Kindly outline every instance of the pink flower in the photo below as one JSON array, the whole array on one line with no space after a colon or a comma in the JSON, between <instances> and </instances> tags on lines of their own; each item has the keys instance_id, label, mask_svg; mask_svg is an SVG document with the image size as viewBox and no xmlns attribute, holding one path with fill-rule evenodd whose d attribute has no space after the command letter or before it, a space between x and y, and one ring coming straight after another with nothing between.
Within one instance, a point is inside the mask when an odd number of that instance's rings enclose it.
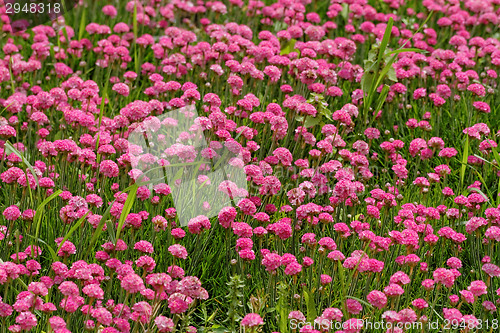
<instances>
[{"instance_id":1,"label":"pink flower","mask_svg":"<svg viewBox=\"0 0 500 333\"><path fill-rule=\"evenodd\" d=\"M484 294L487 294L487 287L485 283L481 280L477 280L472 282L471 283L467 289L469 291L475 296L480 296Z\"/></svg>"},{"instance_id":2,"label":"pink flower","mask_svg":"<svg viewBox=\"0 0 500 333\"><path fill-rule=\"evenodd\" d=\"M387 296L392 297L396 297L401 295L404 293L404 289L400 286L396 284L390 284L390 285L384 288L384 292Z\"/></svg>"},{"instance_id":3,"label":"pink flower","mask_svg":"<svg viewBox=\"0 0 500 333\"><path fill-rule=\"evenodd\" d=\"M458 293L460 293L462 298L465 302L470 304L474 303L475 299L473 293L469 291L465 290L462 290Z\"/></svg>"},{"instance_id":4,"label":"pink flower","mask_svg":"<svg viewBox=\"0 0 500 333\"><path fill-rule=\"evenodd\" d=\"M477 110L484 113L489 113L491 112L490 107L487 103L479 101L475 101L477 102L473 102L473 107Z\"/></svg>"},{"instance_id":5,"label":"pink flower","mask_svg":"<svg viewBox=\"0 0 500 333\"><path fill-rule=\"evenodd\" d=\"M3 211L3 215L7 221L14 221L18 219L21 215L21 213L18 207L14 205L12 205L8 207Z\"/></svg>"},{"instance_id":6,"label":"pink flower","mask_svg":"<svg viewBox=\"0 0 500 333\"><path fill-rule=\"evenodd\" d=\"M48 290L45 284L41 282L33 282L29 284L28 289L29 291L35 295L40 296L45 296L48 294Z\"/></svg>"},{"instance_id":7,"label":"pink flower","mask_svg":"<svg viewBox=\"0 0 500 333\"><path fill-rule=\"evenodd\" d=\"M78 296L79 294L79 289L77 285L73 282L69 281L65 281L61 283L58 288L64 296Z\"/></svg>"},{"instance_id":8,"label":"pink flower","mask_svg":"<svg viewBox=\"0 0 500 333\"><path fill-rule=\"evenodd\" d=\"M143 240L142 240L134 244L134 249L144 253L153 253L154 251L152 244L150 242Z\"/></svg>"},{"instance_id":9,"label":"pink flower","mask_svg":"<svg viewBox=\"0 0 500 333\"><path fill-rule=\"evenodd\" d=\"M324 274L323 273L320 277L320 282L322 285L326 285L332 282L332 277L328 275Z\"/></svg>"},{"instance_id":10,"label":"pink flower","mask_svg":"<svg viewBox=\"0 0 500 333\"><path fill-rule=\"evenodd\" d=\"M212 227L211 226L209 219L205 216L204 215L200 215L196 217L191 219L188 223L188 228L191 233L195 234L199 234L204 230L208 230Z\"/></svg>"},{"instance_id":11,"label":"pink flower","mask_svg":"<svg viewBox=\"0 0 500 333\"><path fill-rule=\"evenodd\" d=\"M444 268L437 268L433 273L434 280L436 283L440 283L444 285L445 287L449 288L454 285L455 280L455 276L451 270L448 270Z\"/></svg>"},{"instance_id":12,"label":"pink flower","mask_svg":"<svg viewBox=\"0 0 500 333\"><path fill-rule=\"evenodd\" d=\"M279 267L281 266L281 258L282 257L277 254L273 253L269 253L263 256L262 263L266 268L266 270L270 272L275 270Z\"/></svg>"},{"instance_id":13,"label":"pink flower","mask_svg":"<svg viewBox=\"0 0 500 333\"><path fill-rule=\"evenodd\" d=\"M467 88L467 90L471 92L475 95L480 97L484 97L486 94L486 92L484 86L480 84L475 83L470 85Z\"/></svg>"},{"instance_id":14,"label":"pink flower","mask_svg":"<svg viewBox=\"0 0 500 333\"><path fill-rule=\"evenodd\" d=\"M245 316L241 321L241 326L246 327L244 328L255 327L261 325L265 324L264 323L263 319L258 314L254 313L252 313L245 315Z\"/></svg>"},{"instance_id":15,"label":"pink flower","mask_svg":"<svg viewBox=\"0 0 500 333\"><path fill-rule=\"evenodd\" d=\"M500 277L500 267L499 267L496 265L489 263L487 263L482 266L482 269L488 276L493 277Z\"/></svg>"},{"instance_id":16,"label":"pink flower","mask_svg":"<svg viewBox=\"0 0 500 333\"><path fill-rule=\"evenodd\" d=\"M173 293L168 299L168 306L170 310L173 314L186 312L189 306L193 301L193 299L192 298L182 294L178 293Z\"/></svg>"},{"instance_id":17,"label":"pink flower","mask_svg":"<svg viewBox=\"0 0 500 333\"><path fill-rule=\"evenodd\" d=\"M387 304L387 298L385 294L377 290L372 290L369 294L368 292L367 298L368 302L373 306L379 309L380 309L384 308Z\"/></svg>"},{"instance_id":18,"label":"pink flower","mask_svg":"<svg viewBox=\"0 0 500 333\"><path fill-rule=\"evenodd\" d=\"M16 323L19 324L20 328L23 330L29 331L30 330L37 325L37 320L35 315L28 311L29 312L21 312L16 318Z\"/></svg>"},{"instance_id":19,"label":"pink flower","mask_svg":"<svg viewBox=\"0 0 500 333\"><path fill-rule=\"evenodd\" d=\"M302 271L302 265L296 262L290 262L292 263L288 264L284 271L286 275L294 276L298 274Z\"/></svg>"},{"instance_id":20,"label":"pink flower","mask_svg":"<svg viewBox=\"0 0 500 333\"><path fill-rule=\"evenodd\" d=\"M131 274L128 274L124 277L123 278L121 282L121 287L130 293L136 293L141 291L145 288L141 277L134 273L129 273Z\"/></svg>"},{"instance_id":21,"label":"pink flower","mask_svg":"<svg viewBox=\"0 0 500 333\"><path fill-rule=\"evenodd\" d=\"M112 90L116 92L120 95L125 96L125 97L129 95L129 87L127 84L123 83L117 83L113 85Z\"/></svg>"},{"instance_id":22,"label":"pink flower","mask_svg":"<svg viewBox=\"0 0 500 333\"><path fill-rule=\"evenodd\" d=\"M170 246L169 246L168 250L174 257L182 259L186 259L188 255L187 251L186 251L185 247L179 244L175 244Z\"/></svg>"},{"instance_id":23,"label":"pink flower","mask_svg":"<svg viewBox=\"0 0 500 333\"><path fill-rule=\"evenodd\" d=\"M116 17L117 13L117 12L116 8L112 5L106 5L102 8L102 12L106 15L111 17L112 18Z\"/></svg>"},{"instance_id":24,"label":"pink flower","mask_svg":"<svg viewBox=\"0 0 500 333\"><path fill-rule=\"evenodd\" d=\"M421 298L417 298L419 299L415 299L412 303L413 306L420 310L428 307L428 303L423 299Z\"/></svg>"},{"instance_id":25,"label":"pink flower","mask_svg":"<svg viewBox=\"0 0 500 333\"><path fill-rule=\"evenodd\" d=\"M346 305L347 311L351 314L359 314L363 309L362 305L357 301L353 299L347 299L346 301Z\"/></svg>"},{"instance_id":26,"label":"pink flower","mask_svg":"<svg viewBox=\"0 0 500 333\"><path fill-rule=\"evenodd\" d=\"M454 324L455 325L459 324L461 321L463 316L458 309L454 309L454 308L451 309L447 308L443 308L443 314L444 318L450 321L450 323Z\"/></svg>"},{"instance_id":27,"label":"pink flower","mask_svg":"<svg viewBox=\"0 0 500 333\"><path fill-rule=\"evenodd\" d=\"M95 284L91 284L84 287L83 286L82 292L89 297L95 299L103 299L104 295L104 292L100 286Z\"/></svg>"},{"instance_id":28,"label":"pink flower","mask_svg":"<svg viewBox=\"0 0 500 333\"><path fill-rule=\"evenodd\" d=\"M160 333L173 332L175 325L172 319L168 318L164 316L160 315L161 316L156 317L154 321L155 325L157 326L158 330Z\"/></svg>"},{"instance_id":29,"label":"pink flower","mask_svg":"<svg viewBox=\"0 0 500 333\"><path fill-rule=\"evenodd\" d=\"M119 169L117 164L113 161L109 160L105 160L101 162L100 167L100 172L105 176L110 178L114 177L118 177L119 173Z\"/></svg>"},{"instance_id":30,"label":"pink flower","mask_svg":"<svg viewBox=\"0 0 500 333\"><path fill-rule=\"evenodd\" d=\"M360 319L355 318L351 318L342 324L343 331L346 333L358 333L362 330L363 326L363 321Z\"/></svg>"}]
</instances>

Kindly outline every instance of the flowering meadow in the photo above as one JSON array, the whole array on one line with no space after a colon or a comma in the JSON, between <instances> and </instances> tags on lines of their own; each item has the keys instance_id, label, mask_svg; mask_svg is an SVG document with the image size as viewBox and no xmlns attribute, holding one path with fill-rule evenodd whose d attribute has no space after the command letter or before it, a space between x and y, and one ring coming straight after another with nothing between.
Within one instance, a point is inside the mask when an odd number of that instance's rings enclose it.
<instances>
[{"instance_id":1,"label":"flowering meadow","mask_svg":"<svg viewBox=\"0 0 500 333\"><path fill-rule=\"evenodd\" d=\"M188 1L184 0L80 1L44 22L19 21L10 16L7 0L0 0L0 331L5 332L81 333L232 332L296 333L421 332L500 332L500 157L497 143L500 127L498 74L500 70L500 0L268 0Z\"/></svg>"}]
</instances>

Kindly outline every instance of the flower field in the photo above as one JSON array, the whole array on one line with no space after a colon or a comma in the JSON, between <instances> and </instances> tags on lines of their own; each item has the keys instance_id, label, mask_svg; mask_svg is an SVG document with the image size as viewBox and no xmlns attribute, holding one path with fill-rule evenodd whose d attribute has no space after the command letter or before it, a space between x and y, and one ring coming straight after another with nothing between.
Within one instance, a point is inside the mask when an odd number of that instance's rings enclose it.
<instances>
[{"instance_id":1,"label":"flower field","mask_svg":"<svg viewBox=\"0 0 500 333\"><path fill-rule=\"evenodd\" d=\"M177 0L45 1L45 6L15 7L10 0L0 0L0 331L57 333L256 332L272 333L445 332L500 332L500 155L497 143L500 132L500 0L276 0L183 1Z\"/></svg>"}]
</instances>

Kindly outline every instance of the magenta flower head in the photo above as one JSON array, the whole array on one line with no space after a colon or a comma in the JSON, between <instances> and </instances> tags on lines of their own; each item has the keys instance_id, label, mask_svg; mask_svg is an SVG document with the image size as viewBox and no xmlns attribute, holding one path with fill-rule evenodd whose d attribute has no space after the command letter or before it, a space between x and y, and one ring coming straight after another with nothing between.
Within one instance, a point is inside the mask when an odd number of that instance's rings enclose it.
<instances>
[{"instance_id":1,"label":"magenta flower head","mask_svg":"<svg viewBox=\"0 0 500 333\"><path fill-rule=\"evenodd\" d=\"M496 265L489 263L487 263L482 266L482 271L483 271L490 277L500 277L500 267L499 267Z\"/></svg>"},{"instance_id":2,"label":"magenta flower head","mask_svg":"<svg viewBox=\"0 0 500 333\"><path fill-rule=\"evenodd\" d=\"M141 277L134 273L130 273L123 277L123 278L121 282L121 287L127 291L129 293L135 293L140 292L145 289L144 284L144 283Z\"/></svg>"},{"instance_id":3,"label":"magenta flower head","mask_svg":"<svg viewBox=\"0 0 500 333\"><path fill-rule=\"evenodd\" d=\"M104 295L104 292L100 286L96 284L91 284L84 287L83 286L82 292L89 297L95 299L103 299Z\"/></svg>"},{"instance_id":4,"label":"magenta flower head","mask_svg":"<svg viewBox=\"0 0 500 333\"><path fill-rule=\"evenodd\" d=\"M78 296L79 294L79 289L77 285L73 282L69 281L65 281L61 283L58 288L64 296Z\"/></svg>"},{"instance_id":5,"label":"magenta flower head","mask_svg":"<svg viewBox=\"0 0 500 333\"><path fill-rule=\"evenodd\" d=\"M164 316L161 315L154 319L154 322L158 329L158 332L163 333L173 332L174 328L175 330L175 325L172 319L168 318Z\"/></svg>"},{"instance_id":6,"label":"magenta flower head","mask_svg":"<svg viewBox=\"0 0 500 333\"><path fill-rule=\"evenodd\" d=\"M346 305L347 311L351 314L359 314L363 309L362 305L357 301L353 299L347 299L346 301Z\"/></svg>"},{"instance_id":7,"label":"magenta flower head","mask_svg":"<svg viewBox=\"0 0 500 333\"><path fill-rule=\"evenodd\" d=\"M142 240L134 244L134 249L144 253L148 253L150 254L154 252L154 250L153 246L150 242L143 240Z\"/></svg>"},{"instance_id":8,"label":"magenta flower head","mask_svg":"<svg viewBox=\"0 0 500 333\"><path fill-rule=\"evenodd\" d=\"M175 244L170 246L169 245L168 251L175 257L181 259L186 259L188 255L187 251L186 251L185 247L179 244Z\"/></svg>"},{"instance_id":9,"label":"magenta flower head","mask_svg":"<svg viewBox=\"0 0 500 333\"><path fill-rule=\"evenodd\" d=\"M21 312L16 318L16 323L19 324L20 328L23 330L29 331L30 330L37 325L37 321L36 316L32 313L28 311L24 312Z\"/></svg>"},{"instance_id":10,"label":"magenta flower head","mask_svg":"<svg viewBox=\"0 0 500 333\"><path fill-rule=\"evenodd\" d=\"M264 322L260 315L259 315L255 313L252 313L248 314L243 318L241 322L241 326L248 328L256 327L264 324Z\"/></svg>"},{"instance_id":11,"label":"magenta flower head","mask_svg":"<svg viewBox=\"0 0 500 333\"><path fill-rule=\"evenodd\" d=\"M375 307L379 309L380 309L384 308L387 304L387 299L386 295L382 292L377 290L373 290L367 295L367 299L370 304Z\"/></svg>"},{"instance_id":12,"label":"magenta flower head","mask_svg":"<svg viewBox=\"0 0 500 333\"><path fill-rule=\"evenodd\" d=\"M21 211L19 209L16 205L11 205L4 210L3 215L7 221L14 221L18 219L21 215Z\"/></svg>"}]
</instances>

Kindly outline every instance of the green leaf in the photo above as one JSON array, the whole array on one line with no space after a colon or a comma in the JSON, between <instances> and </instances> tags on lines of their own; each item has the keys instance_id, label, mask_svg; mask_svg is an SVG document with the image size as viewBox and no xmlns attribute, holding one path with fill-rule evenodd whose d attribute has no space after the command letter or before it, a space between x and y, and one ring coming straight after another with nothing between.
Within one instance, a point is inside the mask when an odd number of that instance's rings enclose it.
<instances>
[{"instance_id":1,"label":"green leaf","mask_svg":"<svg viewBox=\"0 0 500 333\"><path fill-rule=\"evenodd\" d=\"M406 52L411 52L424 53L428 51L416 48L401 48L403 49L399 49L391 51L385 54L387 55L391 55L398 54Z\"/></svg>"},{"instance_id":2,"label":"green leaf","mask_svg":"<svg viewBox=\"0 0 500 333\"><path fill-rule=\"evenodd\" d=\"M496 161L498 166L500 167L500 156L498 152L496 147L492 147L493 157L494 155L495 161Z\"/></svg>"},{"instance_id":3,"label":"green leaf","mask_svg":"<svg viewBox=\"0 0 500 333\"><path fill-rule=\"evenodd\" d=\"M56 255L58 253L62 246L74 232L76 230L80 227L87 216L90 212L89 210L85 215L78 220L68 232L64 237L57 249L56 251Z\"/></svg>"},{"instance_id":4,"label":"green leaf","mask_svg":"<svg viewBox=\"0 0 500 333\"><path fill-rule=\"evenodd\" d=\"M320 123L322 119L322 115L320 114L319 114L315 116L317 117L307 117L304 123L304 127L309 128L309 127L313 127Z\"/></svg>"},{"instance_id":5,"label":"green leaf","mask_svg":"<svg viewBox=\"0 0 500 333\"><path fill-rule=\"evenodd\" d=\"M499 169L500 169L500 166L491 162L488 160L476 154L474 154L475 157L483 161L484 162L489 164L493 166L494 168Z\"/></svg>"},{"instance_id":6,"label":"green leaf","mask_svg":"<svg viewBox=\"0 0 500 333\"><path fill-rule=\"evenodd\" d=\"M341 294L342 296L341 301L343 305L343 309L345 313L346 311L346 307L345 303L346 295L345 276L344 268L340 260L338 262L337 260L337 265L341 283Z\"/></svg>"},{"instance_id":7,"label":"green leaf","mask_svg":"<svg viewBox=\"0 0 500 333\"><path fill-rule=\"evenodd\" d=\"M294 52L294 48L297 40L293 39L290 39L282 48L280 52L280 55L286 55L292 52Z\"/></svg>"},{"instance_id":8,"label":"green leaf","mask_svg":"<svg viewBox=\"0 0 500 333\"><path fill-rule=\"evenodd\" d=\"M373 82L375 78L375 74L374 74L373 70L365 70L361 80L361 88L364 93L364 98L372 89Z\"/></svg>"},{"instance_id":9,"label":"green leaf","mask_svg":"<svg viewBox=\"0 0 500 333\"><path fill-rule=\"evenodd\" d=\"M81 40L85 31L85 27L86 17L87 8L85 6L83 9L82 15L80 21L79 32L78 39Z\"/></svg>"},{"instance_id":10,"label":"green leaf","mask_svg":"<svg viewBox=\"0 0 500 333\"><path fill-rule=\"evenodd\" d=\"M217 333L223 333L230 332L230 330L224 327L222 327L219 325L213 325L212 328L212 332Z\"/></svg>"},{"instance_id":11,"label":"green leaf","mask_svg":"<svg viewBox=\"0 0 500 333\"><path fill-rule=\"evenodd\" d=\"M134 1L133 19L133 25L134 41L134 43L138 36L138 30L137 13L137 3L135 2Z\"/></svg>"},{"instance_id":12,"label":"green leaf","mask_svg":"<svg viewBox=\"0 0 500 333\"><path fill-rule=\"evenodd\" d=\"M375 84L372 88L372 90L374 90L378 87L379 87L385 77L392 67L393 64L396 58L396 57L394 54L389 61L390 62L387 62L385 66L380 73Z\"/></svg>"},{"instance_id":13,"label":"green leaf","mask_svg":"<svg viewBox=\"0 0 500 333\"><path fill-rule=\"evenodd\" d=\"M466 139L463 151L462 159L462 163L460 173L460 185L462 188L463 184L465 175L465 171L466 171L469 153L468 154L469 146L469 137L470 136L466 135Z\"/></svg>"},{"instance_id":14,"label":"green leaf","mask_svg":"<svg viewBox=\"0 0 500 333\"><path fill-rule=\"evenodd\" d=\"M41 223L44 210L46 205L51 201L58 197L61 192L62 194L62 190L56 190L53 194L45 199L36 209L34 217L34 223L36 226L34 239L38 239L41 226Z\"/></svg>"},{"instance_id":15,"label":"green leaf","mask_svg":"<svg viewBox=\"0 0 500 333\"><path fill-rule=\"evenodd\" d=\"M377 115L378 111L380 111L381 110L383 105L385 102L390 89L391 88L387 85L384 85L384 86L380 94L377 102L377 106L375 109L375 116Z\"/></svg>"},{"instance_id":16,"label":"green leaf","mask_svg":"<svg viewBox=\"0 0 500 333\"><path fill-rule=\"evenodd\" d=\"M488 187L486 187L489 197L484 194L479 188L472 188L468 190L473 190L481 195L491 204L495 203L494 202L494 198L491 192ZM475 171L479 178L481 182L481 183L486 184L486 183L481 174L478 170L473 167L469 165L467 165ZM490 200L489 198L491 198L491 202Z\"/></svg>"},{"instance_id":17,"label":"green leaf","mask_svg":"<svg viewBox=\"0 0 500 333\"><path fill-rule=\"evenodd\" d=\"M425 27L427 23L433 15L434 11L432 10L429 14L424 22L419 27L415 33L400 47L403 48L406 46L407 42L408 43L413 39L415 35L416 35Z\"/></svg>"},{"instance_id":18,"label":"green leaf","mask_svg":"<svg viewBox=\"0 0 500 333\"><path fill-rule=\"evenodd\" d=\"M393 18L391 17L388 22L381 43L378 56L378 60L376 60L380 63L382 61L382 57L385 55L385 51L388 44L392 32L393 22Z\"/></svg>"},{"instance_id":19,"label":"green leaf","mask_svg":"<svg viewBox=\"0 0 500 333\"><path fill-rule=\"evenodd\" d=\"M315 305L314 300L314 296L308 292L307 288L304 288L304 299L306 304L307 314L307 318L308 322L312 322L317 318L317 314Z\"/></svg>"},{"instance_id":20,"label":"green leaf","mask_svg":"<svg viewBox=\"0 0 500 333\"><path fill-rule=\"evenodd\" d=\"M288 287L286 284L282 283L278 286L279 293L279 297L277 305L278 310L280 318L279 319L279 327L281 332L286 332L288 329L288 317L289 313L288 298L289 292Z\"/></svg>"},{"instance_id":21,"label":"green leaf","mask_svg":"<svg viewBox=\"0 0 500 333\"><path fill-rule=\"evenodd\" d=\"M342 9L340 13L342 18L346 21L348 20L349 8L348 4L344 4L346 3L342 4Z\"/></svg>"},{"instance_id":22,"label":"green leaf","mask_svg":"<svg viewBox=\"0 0 500 333\"><path fill-rule=\"evenodd\" d=\"M66 26L64 26L62 30L63 32L63 34L66 40L66 43L69 43L70 40L67 32Z\"/></svg>"},{"instance_id":23,"label":"green leaf","mask_svg":"<svg viewBox=\"0 0 500 333\"><path fill-rule=\"evenodd\" d=\"M363 304L369 308L373 308L373 306L367 302L359 298L352 296L347 296L347 298L353 299L361 303L362 304Z\"/></svg>"},{"instance_id":24,"label":"green leaf","mask_svg":"<svg viewBox=\"0 0 500 333\"><path fill-rule=\"evenodd\" d=\"M62 139L63 133L63 131L58 131L54 136L54 141L57 140L58 140Z\"/></svg>"},{"instance_id":25,"label":"green leaf","mask_svg":"<svg viewBox=\"0 0 500 333\"><path fill-rule=\"evenodd\" d=\"M470 188L468 189L472 192L475 192L481 195L486 201L490 202L490 200L488 196L478 188L472 187L474 188ZM476 171L477 173L477 170Z\"/></svg>"},{"instance_id":26,"label":"green leaf","mask_svg":"<svg viewBox=\"0 0 500 333\"><path fill-rule=\"evenodd\" d=\"M107 228L108 234L112 243L115 244L116 244L116 237L115 239L116 234L115 227L112 221L108 219L105 221Z\"/></svg>"},{"instance_id":27,"label":"green leaf","mask_svg":"<svg viewBox=\"0 0 500 333\"><path fill-rule=\"evenodd\" d=\"M394 82L398 82L398 81L395 68L392 66L390 66L388 71L387 73L387 77L390 81Z\"/></svg>"},{"instance_id":28,"label":"green leaf","mask_svg":"<svg viewBox=\"0 0 500 333\"><path fill-rule=\"evenodd\" d=\"M129 192L121 213L118 224L116 235L116 241L119 239L125 220L129 213L135 201L138 188L138 184L134 184Z\"/></svg>"},{"instance_id":29,"label":"green leaf","mask_svg":"<svg viewBox=\"0 0 500 333\"><path fill-rule=\"evenodd\" d=\"M12 153L13 153L17 156L22 159L23 164L30 170L35 180L37 187L39 186L38 178L35 172L33 167L20 151L19 151L8 141L5 142L5 147L7 148L5 152L6 155Z\"/></svg>"},{"instance_id":30,"label":"green leaf","mask_svg":"<svg viewBox=\"0 0 500 333\"><path fill-rule=\"evenodd\" d=\"M497 206L500 205L500 178L498 183L497 190L497 200L496 202Z\"/></svg>"},{"instance_id":31,"label":"green leaf","mask_svg":"<svg viewBox=\"0 0 500 333\"><path fill-rule=\"evenodd\" d=\"M90 252L93 248L95 244L95 243L101 234L105 224L107 220L110 215L110 210L114 201L108 207L104 214L103 214L101 219L93 234L89 244L89 246L87 250L86 256L87 258ZM117 244L114 240L115 233L113 233L107 229L110 233L110 237L113 241L113 244Z\"/></svg>"},{"instance_id":32,"label":"green leaf","mask_svg":"<svg viewBox=\"0 0 500 333\"><path fill-rule=\"evenodd\" d=\"M51 254L53 262L54 261L59 261L59 257L56 254L56 253L53 248L44 241L43 240L39 238L35 238L35 237L29 234L26 234L30 237L37 240L39 242L45 245Z\"/></svg>"},{"instance_id":33,"label":"green leaf","mask_svg":"<svg viewBox=\"0 0 500 333\"><path fill-rule=\"evenodd\" d=\"M173 181L175 181L181 179L182 175L184 171L184 169L183 168L179 168L179 169L174 176Z\"/></svg>"},{"instance_id":34,"label":"green leaf","mask_svg":"<svg viewBox=\"0 0 500 333\"><path fill-rule=\"evenodd\" d=\"M107 230L110 238L115 245L116 241L115 237L116 233L114 231L115 228L113 224L109 219L111 207L116 200L110 204L105 212L102 217L90 241L88 249L86 255L87 258L93 248L97 240L101 234L105 224L107 225ZM137 184L134 184L121 191L125 193L138 186Z\"/></svg>"}]
</instances>

